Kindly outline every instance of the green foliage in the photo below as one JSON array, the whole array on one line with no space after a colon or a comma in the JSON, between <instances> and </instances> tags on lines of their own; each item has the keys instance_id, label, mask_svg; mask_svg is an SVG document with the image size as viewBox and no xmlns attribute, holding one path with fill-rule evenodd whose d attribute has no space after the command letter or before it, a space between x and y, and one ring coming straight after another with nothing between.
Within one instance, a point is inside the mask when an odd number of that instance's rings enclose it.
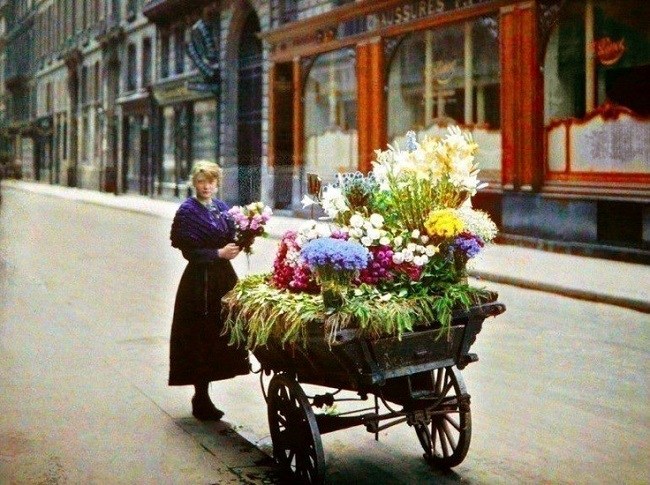
<instances>
[{"instance_id":1,"label":"green foliage","mask_svg":"<svg viewBox=\"0 0 650 485\"><path fill-rule=\"evenodd\" d=\"M358 336L372 339L384 336L401 336L419 326L438 327L441 335L448 333L451 324L453 311L471 306L486 298L489 294L486 290L474 288L462 283L449 284L439 283L433 288L434 294L410 293L405 289L394 293L383 293L374 286L362 285L350 291L344 304L338 311L325 311L321 294L293 293L277 289L269 284L270 275L252 275L242 280L223 298L226 331L230 332L232 344L245 345L250 349L265 345L269 339L285 344L306 344L307 326L309 322L323 322L324 336L332 344L338 331L345 328L356 328Z\"/></svg>"}]
</instances>

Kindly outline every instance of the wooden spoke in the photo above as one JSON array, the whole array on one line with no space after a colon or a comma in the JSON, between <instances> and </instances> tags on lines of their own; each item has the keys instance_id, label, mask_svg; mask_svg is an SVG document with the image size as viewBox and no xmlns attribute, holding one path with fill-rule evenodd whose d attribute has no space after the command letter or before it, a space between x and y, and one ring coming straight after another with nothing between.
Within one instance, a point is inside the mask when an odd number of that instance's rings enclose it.
<instances>
[{"instance_id":1,"label":"wooden spoke","mask_svg":"<svg viewBox=\"0 0 650 485\"><path fill-rule=\"evenodd\" d=\"M298 382L284 374L276 374L272 379L269 385L268 396L268 416L273 448L274 458L287 474L291 483L322 484L324 480L324 474L325 462L320 433L310 404Z\"/></svg>"},{"instance_id":2,"label":"wooden spoke","mask_svg":"<svg viewBox=\"0 0 650 485\"><path fill-rule=\"evenodd\" d=\"M444 469L456 466L462 462L468 452L471 436L471 413L466 389L460 373L455 367L447 367L431 371L431 391L437 399L438 404L432 410L436 413L431 416L430 426L423 423L416 423L414 427L419 440L424 450L424 458L436 467Z\"/></svg>"}]
</instances>

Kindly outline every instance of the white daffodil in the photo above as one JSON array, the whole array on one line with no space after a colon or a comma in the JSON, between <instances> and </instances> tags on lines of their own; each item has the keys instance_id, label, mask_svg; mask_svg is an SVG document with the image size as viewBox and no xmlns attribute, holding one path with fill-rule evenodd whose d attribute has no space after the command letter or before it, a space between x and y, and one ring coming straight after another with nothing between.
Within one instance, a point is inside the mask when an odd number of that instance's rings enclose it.
<instances>
[{"instance_id":1,"label":"white daffodil","mask_svg":"<svg viewBox=\"0 0 650 485\"><path fill-rule=\"evenodd\" d=\"M369 237L367 236L365 236L361 238L361 243L365 246L370 246L373 244L373 240Z\"/></svg>"},{"instance_id":2,"label":"white daffodil","mask_svg":"<svg viewBox=\"0 0 650 485\"><path fill-rule=\"evenodd\" d=\"M402 253L401 252L397 252L393 254L392 260L394 264L398 265L403 263L404 261L404 257Z\"/></svg>"},{"instance_id":3,"label":"white daffodil","mask_svg":"<svg viewBox=\"0 0 650 485\"><path fill-rule=\"evenodd\" d=\"M380 238L379 243L384 246L388 246L390 243L390 239L386 236L384 236Z\"/></svg>"},{"instance_id":4,"label":"white daffodil","mask_svg":"<svg viewBox=\"0 0 650 485\"><path fill-rule=\"evenodd\" d=\"M406 249L412 252L414 252L416 250L417 246L415 243L409 243L406 245Z\"/></svg>"},{"instance_id":5,"label":"white daffodil","mask_svg":"<svg viewBox=\"0 0 650 485\"><path fill-rule=\"evenodd\" d=\"M363 227L364 221L363 217L360 214L356 213L350 217L349 225L353 227L354 228L359 228Z\"/></svg>"},{"instance_id":6,"label":"white daffodil","mask_svg":"<svg viewBox=\"0 0 650 485\"><path fill-rule=\"evenodd\" d=\"M439 248L436 246L432 245L428 245L425 249L425 254L430 257L434 255L439 252Z\"/></svg>"},{"instance_id":7,"label":"white daffodil","mask_svg":"<svg viewBox=\"0 0 650 485\"><path fill-rule=\"evenodd\" d=\"M382 233L378 229L372 228L371 228L367 230L367 236L373 240L377 240L380 239Z\"/></svg>"},{"instance_id":8,"label":"white daffodil","mask_svg":"<svg viewBox=\"0 0 650 485\"><path fill-rule=\"evenodd\" d=\"M424 245L425 244L429 241L429 236L425 235L422 235L420 238L420 239Z\"/></svg>"},{"instance_id":9,"label":"white daffodil","mask_svg":"<svg viewBox=\"0 0 650 485\"><path fill-rule=\"evenodd\" d=\"M402 252L403 256L405 262L410 262L413 260L414 256L413 251L406 249L406 250Z\"/></svg>"},{"instance_id":10,"label":"white daffodil","mask_svg":"<svg viewBox=\"0 0 650 485\"><path fill-rule=\"evenodd\" d=\"M323 193L321 204L328 217L335 218L341 213L346 213L349 209L347 205L345 197L340 189L335 187L327 186Z\"/></svg>"},{"instance_id":11,"label":"white daffodil","mask_svg":"<svg viewBox=\"0 0 650 485\"><path fill-rule=\"evenodd\" d=\"M394 242L395 247L401 247L403 242L403 238L400 236L396 236L398 237L395 237L393 242Z\"/></svg>"},{"instance_id":12,"label":"white daffodil","mask_svg":"<svg viewBox=\"0 0 650 485\"><path fill-rule=\"evenodd\" d=\"M420 237L420 231L418 229L414 229L411 234L411 237L414 239L416 239Z\"/></svg>"},{"instance_id":13,"label":"white daffodil","mask_svg":"<svg viewBox=\"0 0 650 485\"><path fill-rule=\"evenodd\" d=\"M383 216L379 214L375 213L372 213L369 219L371 223L375 228L379 229L383 226L384 220Z\"/></svg>"},{"instance_id":14,"label":"white daffodil","mask_svg":"<svg viewBox=\"0 0 650 485\"><path fill-rule=\"evenodd\" d=\"M355 239L360 239L364 234L363 230L359 228L354 228L349 231L349 232L350 237L357 238Z\"/></svg>"}]
</instances>

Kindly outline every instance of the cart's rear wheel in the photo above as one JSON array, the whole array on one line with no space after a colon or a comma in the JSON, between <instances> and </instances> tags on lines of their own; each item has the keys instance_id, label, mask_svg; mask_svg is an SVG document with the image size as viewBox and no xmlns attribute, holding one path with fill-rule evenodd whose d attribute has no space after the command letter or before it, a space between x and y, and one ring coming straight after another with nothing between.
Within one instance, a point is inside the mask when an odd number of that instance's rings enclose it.
<instances>
[{"instance_id":1,"label":"cart's rear wheel","mask_svg":"<svg viewBox=\"0 0 650 485\"><path fill-rule=\"evenodd\" d=\"M415 423L414 425L417 436L425 452L424 457L429 463L438 468L448 468L456 466L464 460L469 448L471 437L471 414L469 401L464 382L460 373L455 367L447 367L432 371L433 385L433 391L436 397L443 397L440 405L436 407L435 411L445 411L445 413L432 415L431 424Z\"/></svg>"},{"instance_id":2,"label":"cart's rear wheel","mask_svg":"<svg viewBox=\"0 0 650 485\"><path fill-rule=\"evenodd\" d=\"M321 438L317 423L310 404L304 392L297 381L283 374L276 374L270 381L268 392L268 415L269 425L273 446L273 454L276 461L291 477L292 481L309 484L322 484L324 480L325 461Z\"/></svg>"}]
</instances>

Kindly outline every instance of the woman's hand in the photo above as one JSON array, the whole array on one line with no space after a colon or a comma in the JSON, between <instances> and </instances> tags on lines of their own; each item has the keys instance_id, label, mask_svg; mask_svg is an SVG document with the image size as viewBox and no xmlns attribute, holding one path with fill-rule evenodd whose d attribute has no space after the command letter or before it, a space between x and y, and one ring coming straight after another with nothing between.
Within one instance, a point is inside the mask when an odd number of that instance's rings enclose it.
<instances>
[{"instance_id":1,"label":"woman's hand","mask_svg":"<svg viewBox=\"0 0 650 485\"><path fill-rule=\"evenodd\" d=\"M233 243L230 243L225 246L219 249L218 253L220 258L231 260L233 259L240 253L241 249L240 247Z\"/></svg>"}]
</instances>

